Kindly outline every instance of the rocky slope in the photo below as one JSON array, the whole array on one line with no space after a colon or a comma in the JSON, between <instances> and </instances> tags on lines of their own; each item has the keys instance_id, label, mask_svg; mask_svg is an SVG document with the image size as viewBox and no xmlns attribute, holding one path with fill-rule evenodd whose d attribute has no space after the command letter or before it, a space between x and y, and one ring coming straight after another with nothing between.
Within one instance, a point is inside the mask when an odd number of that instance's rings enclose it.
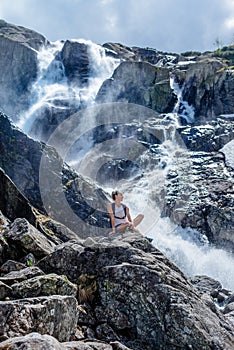
<instances>
[{"instance_id":1,"label":"rocky slope","mask_svg":"<svg viewBox=\"0 0 234 350\"><path fill-rule=\"evenodd\" d=\"M57 349L169 349L203 348L208 349L231 349L233 342L232 328L233 296L222 289L220 283L201 277L194 278L191 284L181 272L159 251L140 235L128 233L121 236L115 235L109 238L81 239L70 231L67 237L57 233L62 231L60 225L54 221L52 230L45 230L45 222L53 220L38 213L37 220L30 224L26 219L17 218L13 221L2 215L0 223L1 233L0 244L1 248L0 307L0 348L20 349L23 344L34 349L46 348ZM12 182L12 197L8 198L3 187L3 195L8 201L18 198L25 207L28 218L35 210L22 196ZM224 293L225 307L222 313L215 305L215 301L221 298ZM12 208L11 216L18 216ZM10 183L9 177L4 180ZM3 179L7 176L1 173Z\"/></svg>"},{"instance_id":2,"label":"rocky slope","mask_svg":"<svg viewBox=\"0 0 234 350\"><path fill-rule=\"evenodd\" d=\"M107 198L103 191L87 181L64 163L58 154L55 149L39 142L35 141L24 134L10 122L6 115L0 113L0 166L12 180L23 194L30 202L33 206L45 213L46 209L50 211L50 216L61 222L81 235L86 235L86 222L91 223L89 224L90 234L98 234L97 227L109 227L109 223L106 213L106 202ZM42 155L48 161L47 168L49 171L46 178L43 183L43 190L40 186L40 175L42 171L40 168ZM65 214L63 204L65 195L72 210ZM88 195L92 191L92 205L83 197ZM44 207L48 192L51 209ZM3 201L0 210L5 210ZM56 180L58 186L54 186ZM77 222L79 217L83 219ZM95 220L96 226L92 225ZM41 196L42 192L44 195L43 199Z\"/></svg>"}]
</instances>

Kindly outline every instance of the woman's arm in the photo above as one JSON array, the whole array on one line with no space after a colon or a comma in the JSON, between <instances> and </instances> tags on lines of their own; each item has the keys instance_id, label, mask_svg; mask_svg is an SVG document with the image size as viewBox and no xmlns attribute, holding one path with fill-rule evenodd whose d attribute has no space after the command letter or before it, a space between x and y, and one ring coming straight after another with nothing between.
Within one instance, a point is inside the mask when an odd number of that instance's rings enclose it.
<instances>
[{"instance_id":1,"label":"woman's arm","mask_svg":"<svg viewBox=\"0 0 234 350\"><path fill-rule=\"evenodd\" d=\"M129 209L126 205L126 215L127 217L129 222L132 223L132 221Z\"/></svg>"},{"instance_id":2,"label":"woman's arm","mask_svg":"<svg viewBox=\"0 0 234 350\"><path fill-rule=\"evenodd\" d=\"M109 202L107 205L107 210L110 217L111 222L112 232L115 232L115 221L113 212L112 207L112 206Z\"/></svg>"}]
</instances>

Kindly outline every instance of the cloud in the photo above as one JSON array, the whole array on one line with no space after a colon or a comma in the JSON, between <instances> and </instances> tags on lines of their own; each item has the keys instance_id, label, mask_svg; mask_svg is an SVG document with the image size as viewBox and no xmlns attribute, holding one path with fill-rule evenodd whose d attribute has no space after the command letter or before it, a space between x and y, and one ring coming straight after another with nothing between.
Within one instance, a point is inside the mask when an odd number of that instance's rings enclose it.
<instances>
[{"instance_id":1,"label":"cloud","mask_svg":"<svg viewBox=\"0 0 234 350\"><path fill-rule=\"evenodd\" d=\"M234 0L159 0L71 0L14 0L14 7L9 0L0 0L0 16L7 21L33 29L44 35L51 41L63 39L80 38L89 39L97 43L103 43L109 41L120 42L126 45L144 47L149 46L163 51L178 52L193 50L205 51L214 49L213 43L218 38L225 44L232 44L234 25Z\"/></svg>"}]
</instances>

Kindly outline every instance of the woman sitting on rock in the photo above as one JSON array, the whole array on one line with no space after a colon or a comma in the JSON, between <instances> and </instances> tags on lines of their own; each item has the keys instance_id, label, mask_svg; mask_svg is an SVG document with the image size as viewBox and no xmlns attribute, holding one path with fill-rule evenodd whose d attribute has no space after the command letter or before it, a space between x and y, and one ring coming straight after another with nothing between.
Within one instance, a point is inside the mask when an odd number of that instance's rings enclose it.
<instances>
[{"instance_id":1,"label":"woman sitting on rock","mask_svg":"<svg viewBox=\"0 0 234 350\"><path fill-rule=\"evenodd\" d=\"M117 191L113 191L112 194L112 199L115 201L112 203L108 203L107 207L108 213L110 217L112 230L111 234L124 231L127 228L135 232L139 232L136 228L141 222L143 220L144 216L143 214L140 214L132 221L129 209L126 205L122 203L123 198L123 194L121 192Z\"/></svg>"}]
</instances>

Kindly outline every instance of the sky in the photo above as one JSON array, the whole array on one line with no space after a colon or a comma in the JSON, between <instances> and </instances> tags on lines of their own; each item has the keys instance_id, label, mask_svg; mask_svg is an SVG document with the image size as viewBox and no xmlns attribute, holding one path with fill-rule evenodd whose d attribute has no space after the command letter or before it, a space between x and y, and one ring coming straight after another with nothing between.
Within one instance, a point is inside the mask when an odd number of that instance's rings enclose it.
<instances>
[{"instance_id":1,"label":"sky","mask_svg":"<svg viewBox=\"0 0 234 350\"><path fill-rule=\"evenodd\" d=\"M199 51L216 50L218 41L221 46L234 44L234 0L0 0L0 18L10 23L23 26L34 30L42 34L50 41L69 39L78 39L82 38L100 44L107 42L117 42L129 46L150 47L161 51L181 53L187 51Z\"/></svg>"}]
</instances>

